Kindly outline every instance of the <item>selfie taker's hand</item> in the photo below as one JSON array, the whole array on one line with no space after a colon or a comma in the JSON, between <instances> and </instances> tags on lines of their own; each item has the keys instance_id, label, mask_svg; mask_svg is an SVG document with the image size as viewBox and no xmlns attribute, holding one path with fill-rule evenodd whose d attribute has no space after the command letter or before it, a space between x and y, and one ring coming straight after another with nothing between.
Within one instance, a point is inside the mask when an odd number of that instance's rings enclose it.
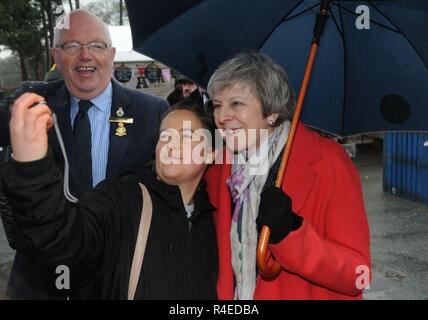
<instances>
[{"instance_id":1,"label":"selfie taker's hand","mask_svg":"<svg viewBox=\"0 0 428 320\"><path fill-rule=\"evenodd\" d=\"M38 105L33 108L34 104L44 101L44 98L33 93L25 93L18 98L13 104L10 125L10 134L13 157L16 161L25 162L37 160L42 158L47 154L48 146L48 140L47 131L52 125L52 116L49 107L45 105Z\"/></svg>"},{"instance_id":2,"label":"selfie taker's hand","mask_svg":"<svg viewBox=\"0 0 428 320\"><path fill-rule=\"evenodd\" d=\"M270 236L269 243L276 244L285 238L290 232L298 229L302 225L303 218L295 214L292 210L292 202L290 197L280 189L276 187L270 187L261 193L261 195L258 215L256 222L259 232L264 224L270 228Z\"/></svg>"}]
</instances>

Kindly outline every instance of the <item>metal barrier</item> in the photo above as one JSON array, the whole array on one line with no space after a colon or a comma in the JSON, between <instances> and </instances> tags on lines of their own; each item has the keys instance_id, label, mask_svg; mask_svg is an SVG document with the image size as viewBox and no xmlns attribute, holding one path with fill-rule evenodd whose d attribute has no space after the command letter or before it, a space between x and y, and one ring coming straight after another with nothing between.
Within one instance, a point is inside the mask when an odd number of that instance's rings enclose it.
<instances>
[{"instance_id":1,"label":"metal barrier","mask_svg":"<svg viewBox=\"0 0 428 320\"><path fill-rule=\"evenodd\" d=\"M390 193L416 202L420 202L428 205L428 133L423 133L392 132L385 134L384 139L383 162L384 166L383 173L383 190Z\"/></svg>"}]
</instances>

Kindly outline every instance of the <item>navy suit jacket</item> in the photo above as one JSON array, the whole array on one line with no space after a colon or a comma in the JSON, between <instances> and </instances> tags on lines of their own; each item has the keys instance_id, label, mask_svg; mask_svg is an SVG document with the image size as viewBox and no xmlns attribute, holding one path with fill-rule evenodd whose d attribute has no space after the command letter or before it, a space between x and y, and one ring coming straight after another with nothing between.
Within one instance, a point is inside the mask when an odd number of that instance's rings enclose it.
<instances>
[{"instance_id":1,"label":"navy suit jacket","mask_svg":"<svg viewBox=\"0 0 428 320\"><path fill-rule=\"evenodd\" d=\"M111 117L117 117L116 112L120 106L124 112L124 117L133 118L133 124L125 124L127 134L123 136L116 135L117 123L110 123L108 160L106 178L115 178L144 165L154 159L155 147L157 142L161 116L170 107L166 101L156 97L126 88L112 79L113 91ZM12 268L8 285L8 296L13 299L64 299L70 292L58 290L55 286L55 280L59 275L55 273L55 265L49 268L40 265L29 258L17 253ZM45 97L49 106L57 116L59 126L70 164L70 182L72 190L78 190L79 179L74 172L73 165L71 160L73 156L72 131L70 112L70 95L63 82L57 82L52 85L56 90L47 89ZM62 169L64 165L64 159L55 132L51 129L48 134L50 146L52 150L57 164Z\"/></svg>"},{"instance_id":2,"label":"navy suit jacket","mask_svg":"<svg viewBox=\"0 0 428 320\"><path fill-rule=\"evenodd\" d=\"M168 103L164 100L133 90L124 87L115 81L112 81L113 87L113 95L111 111L111 117L117 117L116 112L120 106L124 112L124 117L133 118L133 124L125 124L127 134L123 136L116 135L117 123L110 123L108 162L106 174L106 178L114 178L139 167L154 159L154 155L158 134L161 116L169 107ZM70 116L70 101L69 94L64 85L56 94L47 97L48 104L57 115L59 125L69 159L73 159L72 130ZM49 130L49 141L57 164L62 168L64 163L59 143L54 130ZM79 178L74 172L73 167L73 163L70 163L71 171L71 183L75 185L79 183Z\"/></svg>"}]
</instances>

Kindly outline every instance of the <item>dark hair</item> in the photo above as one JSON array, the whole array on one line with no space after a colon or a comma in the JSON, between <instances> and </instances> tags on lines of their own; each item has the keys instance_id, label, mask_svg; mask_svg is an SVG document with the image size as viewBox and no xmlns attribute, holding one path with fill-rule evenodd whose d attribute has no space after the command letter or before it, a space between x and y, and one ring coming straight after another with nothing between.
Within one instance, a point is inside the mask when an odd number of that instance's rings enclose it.
<instances>
[{"instance_id":1,"label":"dark hair","mask_svg":"<svg viewBox=\"0 0 428 320\"><path fill-rule=\"evenodd\" d=\"M167 111L162 115L161 120L161 124L166 116L175 111L181 110L185 110L191 112L196 115L201 122L204 129L208 130L211 136L211 140L210 142L212 147L215 147L216 132L216 128L213 116L213 114L204 110L198 103L188 98L184 98L186 99L181 100L175 104Z\"/></svg>"},{"instance_id":2,"label":"dark hair","mask_svg":"<svg viewBox=\"0 0 428 320\"><path fill-rule=\"evenodd\" d=\"M192 80L184 76L182 76L178 77L175 81L175 85L180 84L196 84Z\"/></svg>"}]
</instances>

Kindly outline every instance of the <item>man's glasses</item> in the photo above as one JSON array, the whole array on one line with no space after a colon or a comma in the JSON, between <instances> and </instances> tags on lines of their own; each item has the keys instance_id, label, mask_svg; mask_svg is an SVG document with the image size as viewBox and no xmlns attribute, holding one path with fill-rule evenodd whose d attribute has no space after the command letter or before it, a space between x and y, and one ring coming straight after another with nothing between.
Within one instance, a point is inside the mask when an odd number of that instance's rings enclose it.
<instances>
[{"instance_id":1,"label":"man's glasses","mask_svg":"<svg viewBox=\"0 0 428 320\"><path fill-rule=\"evenodd\" d=\"M82 48L83 47L87 47L89 51L90 51L95 54L100 54L104 52L107 48L111 46L103 42L91 42L84 44L74 41L72 42L66 42L60 45L57 45L56 48L61 48L65 53L70 54L75 54L79 53Z\"/></svg>"}]
</instances>

